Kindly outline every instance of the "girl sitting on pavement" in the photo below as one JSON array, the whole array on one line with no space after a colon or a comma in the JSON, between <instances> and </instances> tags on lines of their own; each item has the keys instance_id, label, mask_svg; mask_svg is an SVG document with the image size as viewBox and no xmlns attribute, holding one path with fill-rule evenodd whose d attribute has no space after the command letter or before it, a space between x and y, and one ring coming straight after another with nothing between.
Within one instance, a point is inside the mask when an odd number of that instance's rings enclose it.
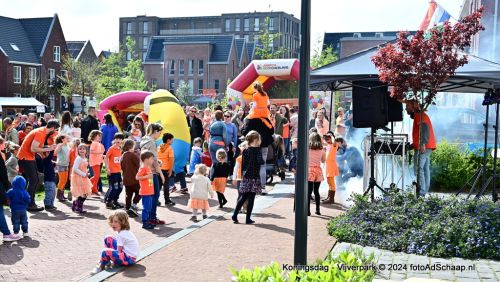
<instances>
[{"instance_id":1,"label":"girl sitting on pavement","mask_svg":"<svg viewBox=\"0 0 500 282\"><path fill-rule=\"evenodd\" d=\"M192 185L190 189L189 188L190 199L187 206L193 210L191 221L197 222L198 209L202 209L202 214L203 220L207 218L206 212L209 208L208 198L208 194L210 194L210 197L213 198L213 192L211 188L211 184L210 179L206 176L208 169L204 164L198 164L195 168L194 174L191 178Z\"/></svg>"},{"instance_id":2,"label":"girl sitting on pavement","mask_svg":"<svg viewBox=\"0 0 500 282\"><path fill-rule=\"evenodd\" d=\"M135 264L140 251L140 249L138 241L134 234L130 231L130 225L128 216L126 212L122 210L115 212L108 217L108 223L113 230L113 231L118 232L114 235L109 235L104 238L104 249L102 250L99 265L90 273L93 275L103 270L107 267L120 266L130 266Z\"/></svg>"}]
</instances>

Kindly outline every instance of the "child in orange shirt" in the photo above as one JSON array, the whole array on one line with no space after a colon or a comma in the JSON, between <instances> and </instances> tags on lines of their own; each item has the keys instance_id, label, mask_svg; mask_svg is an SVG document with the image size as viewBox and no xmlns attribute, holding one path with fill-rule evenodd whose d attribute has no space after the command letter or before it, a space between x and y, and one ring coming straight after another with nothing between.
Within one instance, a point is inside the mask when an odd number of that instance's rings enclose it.
<instances>
[{"instance_id":1,"label":"child in orange shirt","mask_svg":"<svg viewBox=\"0 0 500 282\"><path fill-rule=\"evenodd\" d=\"M88 176L88 165L86 157L87 150L87 146L84 144L80 144L78 147L78 155L74 162L71 177L71 191L73 196L77 198L73 203L72 210L79 213L84 213L83 204L86 199L92 192L92 184Z\"/></svg>"},{"instance_id":2,"label":"child in orange shirt","mask_svg":"<svg viewBox=\"0 0 500 282\"><path fill-rule=\"evenodd\" d=\"M98 189L97 185L100 177L101 166L103 162L105 149L102 143L100 143L102 138L102 132L98 130L92 130L89 135L89 141L91 141L89 159L89 164L93 171L93 175L91 179L92 185L92 193L98 195L99 195Z\"/></svg>"},{"instance_id":3,"label":"child in orange shirt","mask_svg":"<svg viewBox=\"0 0 500 282\"><path fill-rule=\"evenodd\" d=\"M141 153L141 160L142 164L137 173L135 178L139 181L140 187L139 195L141 195L143 208L142 213L142 220L143 224L142 228L147 229L154 229L154 225L149 222L151 218L151 214L154 196L153 177L152 167L154 161L154 154L150 151L146 150Z\"/></svg>"},{"instance_id":4,"label":"child in orange shirt","mask_svg":"<svg viewBox=\"0 0 500 282\"><path fill-rule=\"evenodd\" d=\"M322 137L327 145L325 167L327 182L329 187L328 196L323 202L325 204L331 204L335 203L334 199L336 191L335 177L339 175L339 170L337 164L336 158L338 147L337 143L334 141L335 137L333 132L329 131Z\"/></svg>"},{"instance_id":5,"label":"child in orange shirt","mask_svg":"<svg viewBox=\"0 0 500 282\"><path fill-rule=\"evenodd\" d=\"M122 186L121 167L120 162L122 154L121 153L122 144L125 137L122 133L115 133L112 146L108 150L105 157L105 164L107 172L108 177L109 187L105 196L105 201L107 209L114 209L123 208L123 205L119 204L118 201L120 194L122 191Z\"/></svg>"},{"instance_id":6,"label":"child in orange shirt","mask_svg":"<svg viewBox=\"0 0 500 282\"><path fill-rule=\"evenodd\" d=\"M158 152L158 158L161 163L161 170L165 180L163 183L160 183L160 187L163 186L164 190L165 206L173 206L176 204L169 198L169 181L172 176L173 172L174 162L174 152L171 146L173 142L174 136L170 133L164 133L162 138L163 144L160 145Z\"/></svg>"},{"instance_id":7,"label":"child in orange shirt","mask_svg":"<svg viewBox=\"0 0 500 282\"><path fill-rule=\"evenodd\" d=\"M265 91L264 92L263 87L260 82L256 81L253 85L255 92L252 97L252 105L249 113L247 118L250 119L260 118L265 125L269 128L272 128L272 125L269 119L270 117L270 112L268 108L269 104L270 104L269 97Z\"/></svg>"}]
</instances>

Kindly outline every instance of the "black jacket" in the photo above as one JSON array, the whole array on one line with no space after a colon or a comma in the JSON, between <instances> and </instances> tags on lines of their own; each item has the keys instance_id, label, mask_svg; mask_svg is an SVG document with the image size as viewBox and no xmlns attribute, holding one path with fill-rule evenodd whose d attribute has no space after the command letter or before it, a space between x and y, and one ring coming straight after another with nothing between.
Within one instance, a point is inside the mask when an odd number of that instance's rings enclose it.
<instances>
[{"instance_id":1,"label":"black jacket","mask_svg":"<svg viewBox=\"0 0 500 282\"><path fill-rule=\"evenodd\" d=\"M190 124L190 120L189 116L187 117L186 118L187 122L190 129L191 141L192 144L193 142L193 140L198 137L203 138L203 127L202 122L199 118L195 117L193 119L191 123Z\"/></svg>"},{"instance_id":2,"label":"black jacket","mask_svg":"<svg viewBox=\"0 0 500 282\"><path fill-rule=\"evenodd\" d=\"M85 143L91 143L88 140L89 135L92 130L99 130L99 127L97 119L94 117L89 115L84 119L82 120L81 125L81 137Z\"/></svg>"},{"instance_id":3,"label":"black jacket","mask_svg":"<svg viewBox=\"0 0 500 282\"><path fill-rule=\"evenodd\" d=\"M266 148L274 142L273 136L274 132L274 128L269 128L264 124L260 118L256 118L254 119L246 119L244 120L244 124L242 130L242 135L245 136L251 131L254 130L258 132L261 136L261 146L262 148Z\"/></svg>"},{"instance_id":4,"label":"black jacket","mask_svg":"<svg viewBox=\"0 0 500 282\"><path fill-rule=\"evenodd\" d=\"M0 156L0 208L2 208L2 205L6 205L6 191L11 188L10 187L11 185L8 179L7 171L4 160Z\"/></svg>"}]
</instances>

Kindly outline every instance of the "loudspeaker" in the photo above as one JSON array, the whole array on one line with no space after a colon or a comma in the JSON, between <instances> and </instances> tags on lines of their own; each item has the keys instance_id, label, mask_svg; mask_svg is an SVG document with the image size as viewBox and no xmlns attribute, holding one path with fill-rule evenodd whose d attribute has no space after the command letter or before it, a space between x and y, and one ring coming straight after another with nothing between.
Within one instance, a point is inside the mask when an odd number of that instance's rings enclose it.
<instances>
[{"instance_id":1,"label":"loudspeaker","mask_svg":"<svg viewBox=\"0 0 500 282\"><path fill-rule=\"evenodd\" d=\"M389 120L388 117L388 104L387 100L388 96L388 86L378 81L353 81L353 126L357 128L378 128L386 126Z\"/></svg>"},{"instance_id":2,"label":"loudspeaker","mask_svg":"<svg viewBox=\"0 0 500 282\"><path fill-rule=\"evenodd\" d=\"M400 102L396 99L389 96L388 99L388 121L391 122L396 122L403 121L403 107L401 102Z\"/></svg>"}]
</instances>

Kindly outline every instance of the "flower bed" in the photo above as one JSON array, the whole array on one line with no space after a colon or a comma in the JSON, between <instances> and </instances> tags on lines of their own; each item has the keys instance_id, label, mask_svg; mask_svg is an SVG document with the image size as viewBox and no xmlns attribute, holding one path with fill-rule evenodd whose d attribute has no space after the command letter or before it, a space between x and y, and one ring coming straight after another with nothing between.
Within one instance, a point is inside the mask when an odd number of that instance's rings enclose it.
<instances>
[{"instance_id":1,"label":"flower bed","mask_svg":"<svg viewBox=\"0 0 500 282\"><path fill-rule=\"evenodd\" d=\"M488 199L466 201L455 197L440 198L435 196L424 198L417 198L410 194L402 194L392 191L384 198L371 203L366 197L358 196L354 198L355 204L345 213L331 220L328 225L329 234L342 241L394 251L439 257L460 257L470 259L500 259L500 205Z\"/></svg>"}]
</instances>

